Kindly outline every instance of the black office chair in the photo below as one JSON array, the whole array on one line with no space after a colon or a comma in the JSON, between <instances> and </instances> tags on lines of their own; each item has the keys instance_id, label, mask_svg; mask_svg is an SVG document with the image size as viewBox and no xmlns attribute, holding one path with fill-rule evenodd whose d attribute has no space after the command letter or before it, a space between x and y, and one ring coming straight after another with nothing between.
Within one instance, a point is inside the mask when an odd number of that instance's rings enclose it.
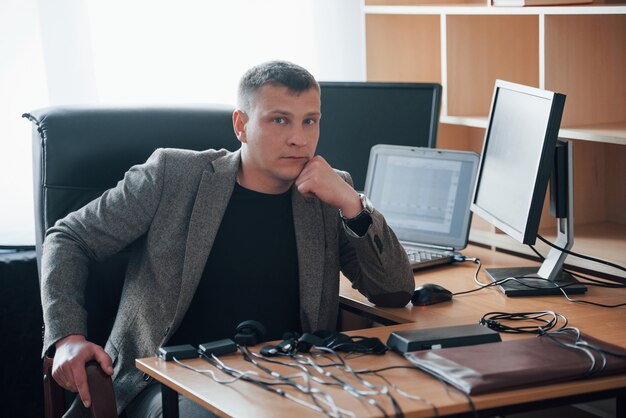
<instances>
[{"instance_id":1,"label":"black office chair","mask_svg":"<svg viewBox=\"0 0 626 418\"><path fill-rule=\"evenodd\" d=\"M58 106L33 111L22 115L33 122L33 166L37 260L40 264L43 238L47 229L59 219L84 205L115 185L132 165L145 162L154 150L161 147L180 148L199 150L214 148L238 149L239 145L232 128L232 107L219 105L205 106L150 107ZM129 254L124 251L90 267L86 295L86 308L88 312L88 340L103 346L109 336L117 310ZM92 415L100 417L117 416L111 379L102 372L96 362L87 367L92 397ZM44 397L45 417L61 417L66 410L64 390L51 377L52 358L44 357Z\"/></svg>"}]
</instances>

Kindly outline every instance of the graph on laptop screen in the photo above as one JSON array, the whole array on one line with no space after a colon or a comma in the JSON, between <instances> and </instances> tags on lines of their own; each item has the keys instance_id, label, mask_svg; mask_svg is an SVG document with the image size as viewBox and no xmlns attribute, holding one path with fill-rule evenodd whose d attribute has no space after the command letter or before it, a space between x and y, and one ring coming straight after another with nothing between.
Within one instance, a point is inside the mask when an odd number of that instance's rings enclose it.
<instances>
[{"instance_id":1,"label":"graph on laptop screen","mask_svg":"<svg viewBox=\"0 0 626 418\"><path fill-rule=\"evenodd\" d=\"M394 227L398 229L419 229L442 233L449 233L452 227L453 213L455 205L455 199L459 185L462 165L460 161L441 161L425 158L409 158L398 156L390 156L385 160L379 161L379 164L388 164L391 168L385 171L385 177L373 180L382 182L381 186L375 186L375 190L380 190L381 198L373 197L381 202L379 210L395 223Z\"/></svg>"},{"instance_id":2,"label":"graph on laptop screen","mask_svg":"<svg viewBox=\"0 0 626 418\"><path fill-rule=\"evenodd\" d=\"M495 87L472 206L472 211L523 244L533 245L536 240L548 183L551 175L556 176L552 186L559 186L555 194L561 196L561 201L556 202L558 208L566 207L557 211L557 245L568 250L573 245L573 217L571 145L557 140L566 97L561 94L508 82L497 80ZM523 296L553 294L562 294L559 287L563 287L568 293L582 293L587 289L562 270L566 254L560 250L552 249L539 269L534 267L490 269L486 271L491 280L500 283L500 287L508 296Z\"/></svg>"},{"instance_id":3,"label":"graph on laptop screen","mask_svg":"<svg viewBox=\"0 0 626 418\"><path fill-rule=\"evenodd\" d=\"M371 148L377 144L408 145L418 147L435 147L440 110L441 85L434 83L384 83L362 82L321 82L321 106L320 137L316 153L323 157L335 168L349 172L353 178L355 189L360 191L364 190L368 162Z\"/></svg>"}]
</instances>

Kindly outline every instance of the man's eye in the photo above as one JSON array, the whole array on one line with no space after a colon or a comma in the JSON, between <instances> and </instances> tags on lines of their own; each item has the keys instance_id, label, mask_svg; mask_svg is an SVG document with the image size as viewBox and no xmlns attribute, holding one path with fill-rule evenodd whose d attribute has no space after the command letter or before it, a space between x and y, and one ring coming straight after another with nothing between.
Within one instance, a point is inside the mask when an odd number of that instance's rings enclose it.
<instances>
[{"instance_id":1,"label":"man's eye","mask_svg":"<svg viewBox=\"0 0 626 418\"><path fill-rule=\"evenodd\" d=\"M309 125L313 125L317 123L317 120L313 119L306 119L304 122L304 124Z\"/></svg>"},{"instance_id":2,"label":"man's eye","mask_svg":"<svg viewBox=\"0 0 626 418\"><path fill-rule=\"evenodd\" d=\"M273 117L273 122L278 124L282 124L286 123L286 119L282 117L275 117L274 119Z\"/></svg>"}]
</instances>

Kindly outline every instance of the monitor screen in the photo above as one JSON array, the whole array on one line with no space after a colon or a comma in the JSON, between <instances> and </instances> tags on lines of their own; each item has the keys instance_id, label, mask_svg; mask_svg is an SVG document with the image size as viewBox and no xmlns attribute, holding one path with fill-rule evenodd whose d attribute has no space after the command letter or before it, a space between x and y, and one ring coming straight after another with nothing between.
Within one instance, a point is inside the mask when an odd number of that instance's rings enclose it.
<instances>
[{"instance_id":1,"label":"monitor screen","mask_svg":"<svg viewBox=\"0 0 626 418\"><path fill-rule=\"evenodd\" d=\"M538 228L549 179L553 165L554 154L565 100L563 95L543 90L497 80L495 88L489 122L484 142L480 167L472 207L473 211L505 232L512 237L525 244L534 244Z\"/></svg>"},{"instance_id":2,"label":"monitor screen","mask_svg":"<svg viewBox=\"0 0 626 418\"><path fill-rule=\"evenodd\" d=\"M335 168L349 172L353 179L355 188L361 192L364 188L370 151L373 146L379 144L406 145L418 147L435 147L440 108L441 85L434 83L384 83L362 82L320 82L321 90L321 106L320 137L316 153L322 156Z\"/></svg>"}]
</instances>

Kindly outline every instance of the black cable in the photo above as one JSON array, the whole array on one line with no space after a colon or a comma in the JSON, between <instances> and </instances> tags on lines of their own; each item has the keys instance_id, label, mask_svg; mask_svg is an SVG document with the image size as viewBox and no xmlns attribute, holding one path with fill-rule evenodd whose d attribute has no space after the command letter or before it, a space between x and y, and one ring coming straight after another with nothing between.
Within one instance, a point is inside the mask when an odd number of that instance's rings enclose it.
<instances>
[{"instance_id":1,"label":"black cable","mask_svg":"<svg viewBox=\"0 0 626 418\"><path fill-rule=\"evenodd\" d=\"M315 346L315 349L328 352L335 356L338 359L345 371L349 372L366 386L372 388L375 386L359 377L345 361L338 352L330 348ZM324 372L323 374L343 384L345 390L347 388L352 388L352 390L347 390L348 393L358 393L358 391L351 385L330 372ZM403 417L404 415L397 402L388 391L385 394L391 401L397 416ZM375 407L387 418L388 416L386 412L375 400L370 398L369 404ZM311 363L314 367L318 364L315 363Z\"/></svg>"},{"instance_id":2,"label":"black cable","mask_svg":"<svg viewBox=\"0 0 626 418\"><path fill-rule=\"evenodd\" d=\"M609 308L616 308L624 306L626 306L626 302L624 303L613 304L613 305L606 304L584 300L570 298L561 288L561 290L564 294L567 300L571 302L587 304L600 307ZM591 286L598 286L598 285L591 283L586 283L586 285Z\"/></svg>"},{"instance_id":3,"label":"black cable","mask_svg":"<svg viewBox=\"0 0 626 418\"><path fill-rule=\"evenodd\" d=\"M389 370L394 369L409 369L413 370L422 371L420 369L414 366L408 366L405 365L401 366L390 366L378 369L371 369L353 370L353 373L358 374L368 374L370 373L375 375L382 379L389 384L391 384L394 389L403 396L414 400L418 400L427 404L432 407L436 417L440 415L438 408L430 401L419 396L414 395L410 395L400 391L398 387L389 382L384 376L379 374L380 372Z\"/></svg>"},{"instance_id":4,"label":"black cable","mask_svg":"<svg viewBox=\"0 0 626 418\"><path fill-rule=\"evenodd\" d=\"M585 353L590 359L590 366L583 376L583 378L598 374L605 370L608 363L607 355L619 358L626 358L626 354L616 353L591 344L584 339L579 329L575 327L568 327L557 331L547 332L544 335L565 348L569 348L579 350ZM568 336L574 339L572 343L564 341L557 336L562 335ZM597 364L595 355L598 355L601 361L599 367Z\"/></svg>"},{"instance_id":5,"label":"black cable","mask_svg":"<svg viewBox=\"0 0 626 418\"><path fill-rule=\"evenodd\" d=\"M478 412L470 396L466 393L459 389L442 379L438 376L433 374L427 373L428 375L433 377L443 384L448 388L450 387L459 392L466 398L469 406L474 417L478 418ZM373 373L375 374L379 372L388 370L393 369L403 368L415 370L422 372L425 372L413 364L409 366L390 366L378 369L371 370L367 369L356 371L354 373ZM438 409L436 409L437 416L439 413ZM432 405L430 402L425 400L428 404ZM434 409L436 407L433 404Z\"/></svg>"},{"instance_id":6,"label":"black cable","mask_svg":"<svg viewBox=\"0 0 626 418\"><path fill-rule=\"evenodd\" d=\"M562 270L581 280L586 280L585 285L607 288L626 288L626 285L614 283L608 283L604 281L579 274L569 270L564 269ZM562 287L556 286L554 287L557 288L563 293L567 300L576 303L590 304L589 305L607 308L614 308L626 306L626 303L622 303L610 305L591 301L570 298L568 294L564 291ZM535 249L533 245L528 245L542 261L546 259L539 251Z\"/></svg>"},{"instance_id":7,"label":"black cable","mask_svg":"<svg viewBox=\"0 0 626 418\"><path fill-rule=\"evenodd\" d=\"M250 362L258 368L262 370L271 376L277 378L294 387L306 394L310 395L313 402L318 408L328 415L325 409L319 402L316 397L313 389L310 384L310 382L307 378L307 382L306 390L303 390L300 385L293 381L289 378L266 367L257 362L250 353L247 347L239 346L239 349L243 356L245 360Z\"/></svg>"},{"instance_id":8,"label":"black cable","mask_svg":"<svg viewBox=\"0 0 626 418\"><path fill-rule=\"evenodd\" d=\"M590 344L583 340L577 342L581 345L592 348L592 349L601 353L609 355L620 358L626 358L626 355L613 352Z\"/></svg>"},{"instance_id":9,"label":"black cable","mask_svg":"<svg viewBox=\"0 0 626 418\"><path fill-rule=\"evenodd\" d=\"M381 374L374 372L371 373L385 381L388 385L392 387L401 395L410 399L420 401L425 403L433 409L434 414L435 418L440 416L439 408L431 402L417 395L412 395L407 393L403 391L396 385L389 381L386 377Z\"/></svg>"},{"instance_id":10,"label":"black cable","mask_svg":"<svg viewBox=\"0 0 626 418\"><path fill-rule=\"evenodd\" d=\"M297 368L308 375L310 379L320 384L344 387L344 383L337 382L325 381L317 377L312 375L305 365L309 365L311 363L300 363L297 358L298 354L294 352L288 353L282 353L276 354L293 359L297 363L290 363L269 358L253 352L249 350L245 350L249 358L244 355L244 358L268 373L275 373L268 369L263 367L253 360L252 357L271 363L289 367ZM316 366L320 367L324 367L341 366L341 363L330 363Z\"/></svg>"},{"instance_id":11,"label":"black cable","mask_svg":"<svg viewBox=\"0 0 626 418\"><path fill-rule=\"evenodd\" d=\"M498 286L509 281L514 281L521 285L528 287L528 288L541 289L541 287L535 286L524 282L523 279L534 279L546 281L554 284L554 289L560 289L561 287L565 287L574 285L577 283L572 283L559 286L555 284L547 279L538 276L536 277L523 276L515 277L510 277L502 279L487 283L480 282L478 278L478 273L480 272L482 265L480 259L475 258L475 259L470 260L479 265L478 266L474 273L474 282L480 286L479 288L473 289L466 291L458 292L451 294L454 296L470 293L476 292L486 288Z\"/></svg>"},{"instance_id":12,"label":"black cable","mask_svg":"<svg viewBox=\"0 0 626 418\"><path fill-rule=\"evenodd\" d=\"M497 312L488 312L480 319L479 323L499 332L508 333L526 333L542 335L558 327L557 331L563 329L568 326L568 321L566 317L558 313L551 311L538 311L536 312L521 312L517 313ZM534 321L544 325L517 326L516 327L504 324L502 321ZM549 320L544 318L549 316Z\"/></svg>"},{"instance_id":13,"label":"black cable","mask_svg":"<svg viewBox=\"0 0 626 418\"><path fill-rule=\"evenodd\" d=\"M488 288L500 285L509 281L514 281L519 284L532 289L542 289L542 287L532 285L524 281L524 279L531 279L545 281L550 283L554 286L552 288L560 290L568 301L587 304L600 307L611 308L616 308L626 306L626 302L612 305L577 299L570 298L564 289L577 284L576 282L568 283L563 285L559 285L545 278L537 276L532 277L528 276L510 277L487 283L480 282L478 275L482 266L480 259L476 259L459 260L462 261L472 261L478 265L474 273L474 282L480 286L479 288L453 293L452 296L456 296L476 292ZM589 279L590 283L583 283L586 285L591 286L611 288L623 288L625 286L603 282L599 284L597 280ZM535 249L531 247L542 260L543 256ZM576 273L569 272L575 276Z\"/></svg>"},{"instance_id":14,"label":"black cable","mask_svg":"<svg viewBox=\"0 0 626 418\"><path fill-rule=\"evenodd\" d=\"M585 282L584 284L589 284L593 286L607 288L614 288L618 289L621 288L626 288L625 284L616 283L608 282L594 278L569 270L564 269L564 271L579 279L588 281L589 283Z\"/></svg>"},{"instance_id":15,"label":"black cable","mask_svg":"<svg viewBox=\"0 0 626 418\"><path fill-rule=\"evenodd\" d=\"M497 285L493 282L492 283L486 284L480 284L479 282L480 287L478 288L466 291L458 292L452 294L452 296L454 296L471 293L481 290L486 287L492 287ZM477 277L479 272L480 272L482 265L480 259L476 258L472 260L472 261L478 265L477 268L474 273L474 281L478 283L478 281Z\"/></svg>"},{"instance_id":16,"label":"black cable","mask_svg":"<svg viewBox=\"0 0 626 418\"><path fill-rule=\"evenodd\" d=\"M532 244L527 244L531 249L537 256L542 262L543 260L544 262L545 258Z\"/></svg>"},{"instance_id":17,"label":"black cable","mask_svg":"<svg viewBox=\"0 0 626 418\"><path fill-rule=\"evenodd\" d=\"M616 283L612 282L608 282L591 277L564 268L563 271L573 276L582 280L586 280L590 282L595 283L600 287L613 288L626 288L625 284ZM529 244L528 245L541 261L545 261L545 258L533 245Z\"/></svg>"},{"instance_id":18,"label":"black cable","mask_svg":"<svg viewBox=\"0 0 626 418\"><path fill-rule=\"evenodd\" d=\"M626 303L621 303L612 305L572 298L566 293L566 289L571 286L574 286L579 283L573 282L559 285L545 278L537 276L536 277L524 276L517 277L511 277L495 281L483 286L494 285L499 285L509 281L514 281L519 284L532 289L544 289L543 287L535 286L525 282L523 279L530 279L539 280L551 283L553 289L560 290L568 301L578 303L582 303L600 307L611 308L616 308L626 306ZM593 283L584 283L588 286L605 287L606 286Z\"/></svg>"},{"instance_id":19,"label":"black cable","mask_svg":"<svg viewBox=\"0 0 626 418\"><path fill-rule=\"evenodd\" d=\"M589 367L582 377L585 378L591 377L594 374L601 372L605 368L606 364L606 357L600 353L600 357L602 361L600 368L596 369L596 361L595 357L592 352L584 348L578 346L578 342L580 338L580 332L578 328L567 328L569 329L560 330L555 332L549 333L544 334L544 336L565 348L575 349L584 352L590 359L590 365ZM567 334L568 331L573 331L576 335L576 337L573 344L564 341L554 336L557 334Z\"/></svg>"},{"instance_id":20,"label":"black cable","mask_svg":"<svg viewBox=\"0 0 626 418\"><path fill-rule=\"evenodd\" d=\"M332 416L325 409L320 407L316 401L313 405L305 402L293 396L281 389L277 389L272 387L273 386L281 385L294 386L299 389L297 384L292 381L268 382L252 378L243 372L227 367L221 363L215 356L210 357L203 353L199 354L212 365L224 373L229 375L254 384L266 390L291 400L299 404L321 412L328 416ZM342 413L340 408L337 408L333 401L332 404L336 412ZM187 367L193 369L190 365ZM273 374L272 377L276 378Z\"/></svg>"},{"instance_id":21,"label":"black cable","mask_svg":"<svg viewBox=\"0 0 626 418\"><path fill-rule=\"evenodd\" d=\"M570 255L590 261L610 266L619 270L626 272L626 267L620 265L615 263L593 257L581 254L562 248L550 242L538 234L537 237L543 242L551 247Z\"/></svg>"},{"instance_id":22,"label":"black cable","mask_svg":"<svg viewBox=\"0 0 626 418\"><path fill-rule=\"evenodd\" d=\"M435 374L430 375L440 382L447 388L451 388L460 393L465 397L471 410L472 414L474 418L479 418L479 415L474 403L469 395L463 391Z\"/></svg>"},{"instance_id":23,"label":"black cable","mask_svg":"<svg viewBox=\"0 0 626 418\"><path fill-rule=\"evenodd\" d=\"M340 386L349 393L358 398L364 398L367 403L377 408L384 417L388 417L386 411L372 398L368 398L370 395L363 393L342 379L332 373L323 371L323 367L341 367L346 371L351 373L366 386L373 388L376 386L368 382L356 375L338 352L331 348L314 346L315 349L329 353L336 357L339 361L334 363L319 365L311 359L307 358L307 362L298 361L297 353L283 353L284 356L292 358L297 363L289 363L260 356L247 350L241 352L245 359L251 362L262 370L276 377L281 378L279 374L259 364L254 358L262 359L264 361L285 366L298 368L311 377L311 379L321 384ZM395 416L400 417L404 416L400 406L396 399L386 389L381 391L377 390L375 394L381 394L388 397L394 408ZM334 380L335 382L324 381L312 375L310 371L304 366L309 365L317 369L321 374ZM366 337L355 337L361 339Z\"/></svg>"},{"instance_id":24,"label":"black cable","mask_svg":"<svg viewBox=\"0 0 626 418\"><path fill-rule=\"evenodd\" d=\"M583 377L589 377L595 374L601 373L606 367L608 362L605 354L607 354L621 358L626 358L626 355L611 352L588 343L586 340L582 339L581 333L579 329L574 327L570 327L558 331L547 333L545 335L562 346L567 348L571 348L583 351L583 352L591 358L591 365ZM559 334L569 335L574 334L574 340L573 344L559 340L560 339L554 336ZM597 353L602 361L600 366L596 368L596 362L594 352Z\"/></svg>"},{"instance_id":25,"label":"black cable","mask_svg":"<svg viewBox=\"0 0 626 418\"><path fill-rule=\"evenodd\" d=\"M254 379L247 375L240 372L239 374L234 372L231 370L223 367L216 362L210 357L203 353L200 353L201 357L202 357L219 370L226 374L230 376L235 377L253 384L260 387L265 390L269 391L284 397L286 393L281 389L276 389L271 386L283 385L286 383L272 382L266 382Z\"/></svg>"}]
</instances>

